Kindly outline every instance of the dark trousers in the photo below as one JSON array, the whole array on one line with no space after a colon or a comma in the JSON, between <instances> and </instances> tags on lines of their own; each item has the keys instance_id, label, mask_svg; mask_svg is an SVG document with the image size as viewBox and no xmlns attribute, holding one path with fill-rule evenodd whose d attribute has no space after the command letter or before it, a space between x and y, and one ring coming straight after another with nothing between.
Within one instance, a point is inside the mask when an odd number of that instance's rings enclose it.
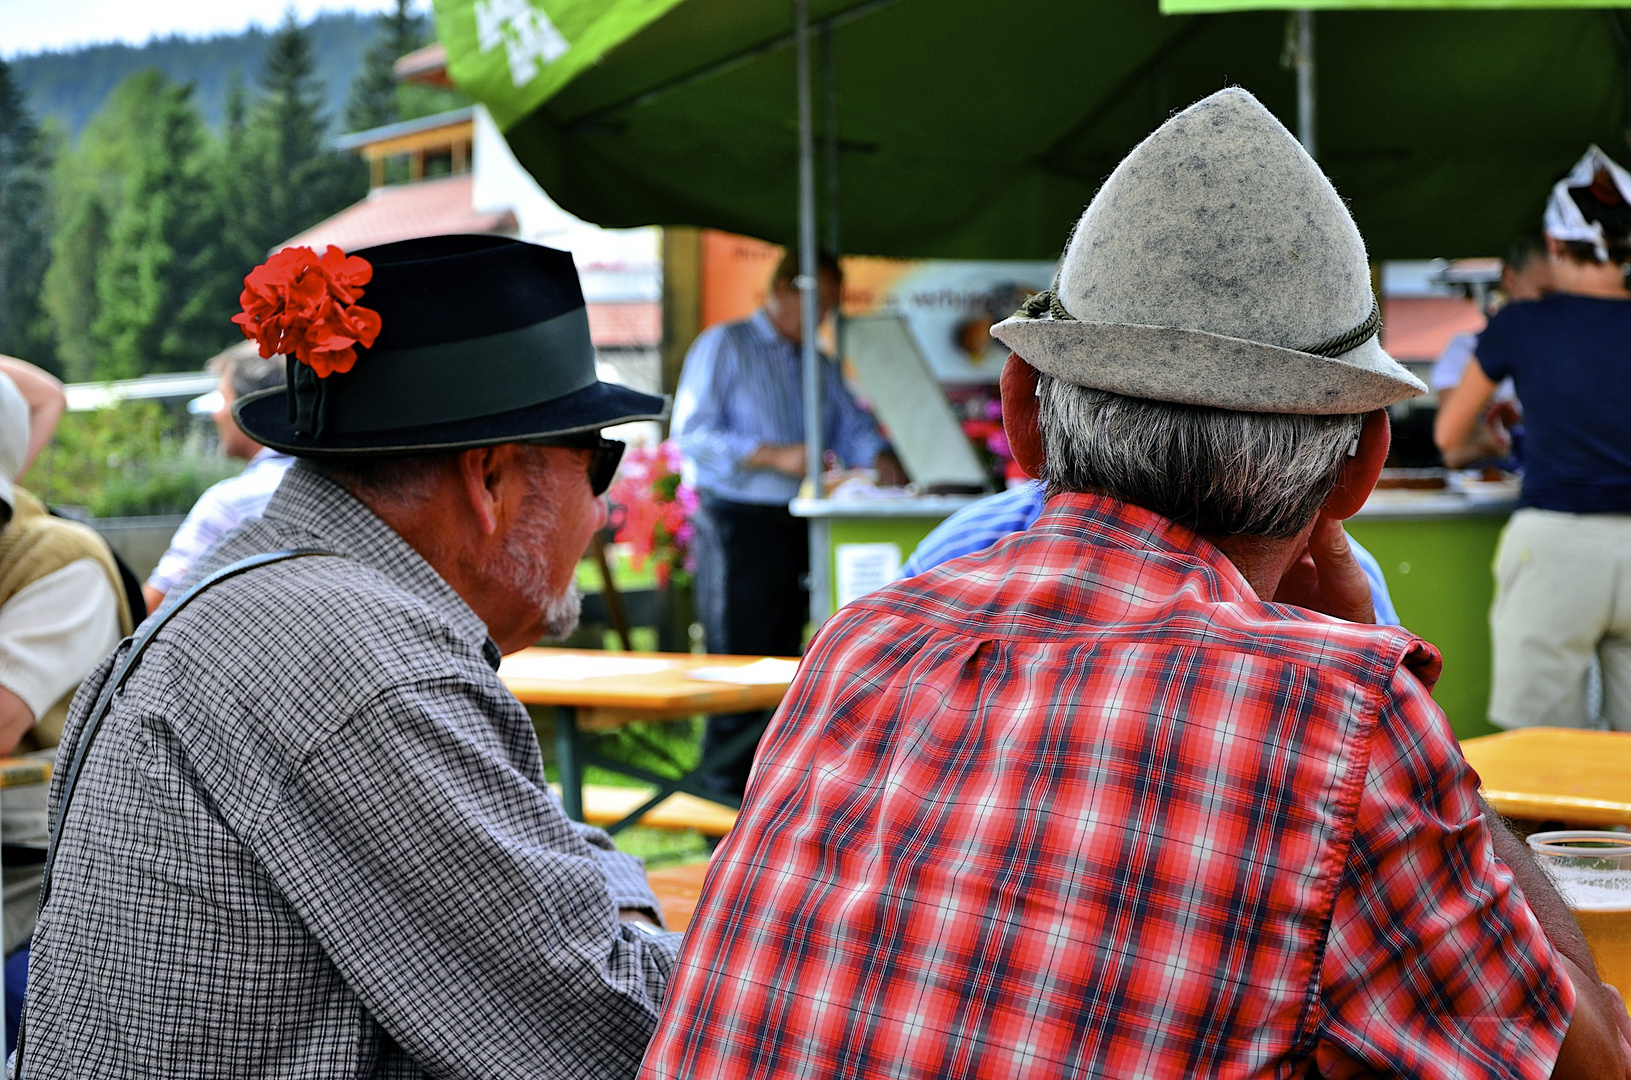
<instances>
[{"instance_id":1,"label":"dark trousers","mask_svg":"<svg viewBox=\"0 0 1631 1080\"><path fill-rule=\"evenodd\" d=\"M810 604L806 584L809 551L807 524L791 515L785 507L743 504L704 495L695 518L696 589L697 607L710 653L797 656L800 652ZM709 717L705 731L702 754L708 755L746 727L766 719L763 711ZM701 777L704 783L718 791L739 795L744 791L752 760L751 751L731 764Z\"/></svg>"}]
</instances>

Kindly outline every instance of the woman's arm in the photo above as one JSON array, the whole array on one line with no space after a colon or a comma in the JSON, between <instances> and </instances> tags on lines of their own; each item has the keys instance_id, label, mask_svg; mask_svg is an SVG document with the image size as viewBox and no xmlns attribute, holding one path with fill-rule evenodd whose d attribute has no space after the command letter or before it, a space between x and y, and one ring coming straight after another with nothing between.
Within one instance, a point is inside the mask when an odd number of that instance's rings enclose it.
<instances>
[{"instance_id":1,"label":"woman's arm","mask_svg":"<svg viewBox=\"0 0 1631 1080\"><path fill-rule=\"evenodd\" d=\"M1444 455L1447 466L1456 468L1501 449L1485 436L1479 421L1497 386L1488 376L1474 357L1467 365L1460 382L1453 390L1440 392L1439 407L1434 427L1434 442Z\"/></svg>"},{"instance_id":2,"label":"woman's arm","mask_svg":"<svg viewBox=\"0 0 1631 1080\"><path fill-rule=\"evenodd\" d=\"M66 407L66 396L62 383L53 376L36 366L11 356L0 355L0 372L10 377L29 406L30 414L28 450L20 470L14 479L21 479L51 437Z\"/></svg>"}]
</instances>

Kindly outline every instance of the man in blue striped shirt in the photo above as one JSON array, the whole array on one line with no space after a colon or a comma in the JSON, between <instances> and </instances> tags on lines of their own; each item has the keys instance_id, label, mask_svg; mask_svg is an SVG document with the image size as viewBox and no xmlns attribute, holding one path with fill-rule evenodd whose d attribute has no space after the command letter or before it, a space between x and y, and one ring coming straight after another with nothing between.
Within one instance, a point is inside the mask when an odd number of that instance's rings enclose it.
<instances>
[{"instance_id":1,"label":"man in blue striped shirt","mask_svg":"<svg viewBox=\"0 0 1631 1080\"><path fill-rule=\"evenodd\" d=\"M794 282L798 256L790 251L774 272L763 308L744 320L709 327L691 345L676 394L671 429L685 458L685 480L700 493L695 542L698 614L711 652L794 656L800 652L808 609L808 543L806 526L787 511L806 472L802 369L802 304ZM884 484L905 482L900 467L871 417L855 403L834 363L822 363L823 443L848 467L875 466ZM711 754L744 729L765 719L761 712L709 718L702 752ZM823 319L837 303L842 278L835 259L822 258L817 284ZM744 753L735 765L704 779L722 792L740 794L745 786L752 753Z\"/></svg>"}]
</instances>

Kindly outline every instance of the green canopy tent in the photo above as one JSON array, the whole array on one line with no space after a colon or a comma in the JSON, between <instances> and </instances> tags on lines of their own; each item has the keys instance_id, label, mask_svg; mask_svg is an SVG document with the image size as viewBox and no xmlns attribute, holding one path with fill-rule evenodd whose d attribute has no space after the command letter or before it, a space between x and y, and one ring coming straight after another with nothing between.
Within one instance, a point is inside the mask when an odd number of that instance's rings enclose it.
<instances>
[{"instance_id":1,"label":"green canopy tent","mask_svg":"<svg viewBox=\"0 0 1631 1080\"><path fill-rule=\"evenodd\" d=\"M1019 5L962 0L436 0L438 26L454 80L488 106L522 163L563 207L602 226L699 225L802 244L806 298L814 294L817 127L826 157L827 246L853 253L920 257L1053 258L1081 209L1119 159L1174 109L1231 83L1249 88L1283 119L1300 125L1311 143L1315 77L1307 17L1278 11L1232 11L1250 0L1167 0L1169 16L1147 1L1057 0ZM1377 259L1490 253L1535 224L1545 190L1589 141L1625 153L1631 37L1618 11L1577 10L1573 4L1553 10L1332 11L1321 15L1319 160L1348 199ZM805 334L805 405L812 481L821 462L817 361L812 330ZM812 518L812 615L824 617L826 558L823 524ZM812 39L820 45L824 106L818 126L811 93Z\"/></svg>"},{"instance_id":2,"label":"green canopy tent","mask_svg":"<svg viewBox=\"0 0 1631 1080\"><path fill-rule=\"evenodd\" d=\"M1117 159L1172 110L1228 83L1246 86L1295 129L1298 79L1286 65L1289 15L1282 11L1215 12L1240 0L1167 0L1167 16L1152 2L1082 0L1002 5L983 0L809 0L820 71L830 65L836 103L837 211L846 252L905 256L1051 258L1068 228ZM439 28L454 79L489 106L522 162L563 207L603 225L688 224L722 228L785 242L796 239L798 160L793 3L770 0L437 0ZM1627 157L1626 63L1631 51L1620 12L1577 8L1550 10L1331 10L1319 14L1319 155L1380 259L1488 254L1534 223L1546 188L1591 141ZM826 140L824 109L816 108L817 146Z\"/></svg>"}]
</instances>

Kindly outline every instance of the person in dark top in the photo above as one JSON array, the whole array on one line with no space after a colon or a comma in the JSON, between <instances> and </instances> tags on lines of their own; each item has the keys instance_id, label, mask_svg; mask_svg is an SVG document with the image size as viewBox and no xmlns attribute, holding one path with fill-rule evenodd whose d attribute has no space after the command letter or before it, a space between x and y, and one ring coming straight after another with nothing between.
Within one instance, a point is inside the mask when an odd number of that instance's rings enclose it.
<instances>
[{"instance_id":1,"label":"person in dark top","mask_svg":"<svg viewBox=\"0 0 1631 1080\"><path fill-rule=\"evenodd\" d=\"M1494 316L1478 339L1474 361L1437 419L1435 437L1441 446L1465 439L1503 378L1511 378L1524 405L1526 465L1518 508L1503 533L1495 559L1496 593L1491 615L1494 663L1489 719L1504 728L1538 725L1581 727L1588 723L1585 684L1594 657L1603 673L1603 717L1615 730L1631 730L1631 586L1631 292L1626 288L1625 265L1631 258L1631 175L1594 146L1554 189L1544 216L1554 292L1538 301L1510 306Z\"/></svg>"}]
</instances>

